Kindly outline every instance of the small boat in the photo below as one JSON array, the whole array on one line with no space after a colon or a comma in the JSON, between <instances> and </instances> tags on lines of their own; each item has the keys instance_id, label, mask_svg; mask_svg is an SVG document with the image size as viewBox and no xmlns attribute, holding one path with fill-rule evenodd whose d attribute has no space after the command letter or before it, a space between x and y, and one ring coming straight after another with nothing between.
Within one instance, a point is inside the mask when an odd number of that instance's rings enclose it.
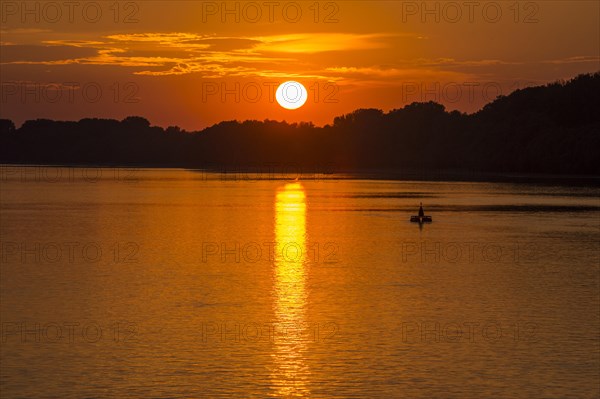
<instances>
[{"instance_id":1,"label":"small boat","mask_svg":"<svg viewBox=\"0 0 600 399\"><path fill-rule=\"evenodd\" d=\"M432 217L430 216L411 216L410 221L410 222L419 223L431 223L432 221Z\"/></svg>"}]
</instances>

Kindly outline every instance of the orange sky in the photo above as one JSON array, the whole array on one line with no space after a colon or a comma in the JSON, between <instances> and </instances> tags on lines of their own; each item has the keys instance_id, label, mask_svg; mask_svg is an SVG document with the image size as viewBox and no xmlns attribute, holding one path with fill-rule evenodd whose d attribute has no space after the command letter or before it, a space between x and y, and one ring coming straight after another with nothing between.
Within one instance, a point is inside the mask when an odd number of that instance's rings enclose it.
<instances>
[{"instance_id":1,"label":"orange sky","mask_svg":"<svg viewBox=\"0 0 600 399\"><path fill-rule=\"evenodd\" d=\"M519 87L573 77L579 73L600 71L600 7L597 1L494 2L312 1L203 2L199 1L80 2L70 7L66 2L3 1L1 5L1 44L2 118L12 118L18 125L27 119L42 118L75 120L85 117L123 118L129 115L142 115L158 126L178 125L187 129L199 129L223 120L266 119L313 122L319 126L331 122L333 117L359 108L376 107L387 111L415 101L438 101L450 108L472 113L499 93L506 94ZM274 100L275 86L287 80L296 80L308 87L309 99L303 107L294 111L282 109Z\"/></svg>"}]
</instances>

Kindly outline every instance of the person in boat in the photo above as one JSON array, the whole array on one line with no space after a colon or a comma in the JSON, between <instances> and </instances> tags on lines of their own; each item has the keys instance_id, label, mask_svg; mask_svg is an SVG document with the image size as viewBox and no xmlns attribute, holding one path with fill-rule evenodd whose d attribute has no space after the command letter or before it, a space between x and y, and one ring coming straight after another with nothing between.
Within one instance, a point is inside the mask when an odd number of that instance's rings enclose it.
<instances>
[{"instance_id":1,"label":"person in boat","mask_svg":"<svg viewBox=\"0 0 600 399\"><path fill-rule=\"evenodd\" d=\"M422 205L422 203L420 203L420 207L418 212L418 216L420 217L424 217L424 211Z\"/></svg>"}]
</instances>

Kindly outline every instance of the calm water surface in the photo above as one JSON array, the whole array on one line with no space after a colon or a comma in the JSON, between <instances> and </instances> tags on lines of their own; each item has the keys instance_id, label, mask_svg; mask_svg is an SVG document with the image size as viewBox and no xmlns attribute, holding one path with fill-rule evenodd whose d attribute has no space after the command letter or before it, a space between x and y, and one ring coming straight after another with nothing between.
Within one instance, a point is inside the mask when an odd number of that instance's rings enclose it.
<instances>
[{"instance_id":1,"label":"calm water surface","mask_svg":"<svg viewBox=\"0 0 600 399\"><path fill-rule=\"evenodd\" d=\"M374 398L598 397L600 388L600 302L599 295L600 189L594 188L486 183L377 181L342 179L224 179L222 175L180 170L115 171L107 169L5 168L2 175L0 204L2 345L1 350L1 398L188 398L251 397ZM434 223L421 226L407 222L421 201Z\"/></svg>"}]
</instances>

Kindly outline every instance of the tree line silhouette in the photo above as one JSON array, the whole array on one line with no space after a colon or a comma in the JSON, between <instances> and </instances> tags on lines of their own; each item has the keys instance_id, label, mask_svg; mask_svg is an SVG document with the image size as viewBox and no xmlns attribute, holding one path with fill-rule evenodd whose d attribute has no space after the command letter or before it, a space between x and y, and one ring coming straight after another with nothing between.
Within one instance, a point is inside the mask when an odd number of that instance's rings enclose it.
<instances>
[{"instance_id":1,"label":"tree line silhouette","mask_svg":"<svg viewBox=\"0 0 600 399\"><path fill-rule=\"evenodd\" d=\"M291 164L307 170L321 168L326 164L333 171L385 170L394 171L408 170L431 171L453 170L462 171L573 174L600 174L600 159L597 155L600 142L600 72L578 76L569 81L522 89L498 98L473 114L446 111L443 105L433 102L414 103L386 113L378 109L361 109L335 118L332 124L320 128L308 123L288 123L269 120L225 121L199 131L187 132L174 125L165 129L151 125L145 118L134 116L121 120L88 118L77 121L29 120L17 129L11 120L0 119L0 163L177 167L200 168L247 168Z\"/></svg>"}]
</instances>

